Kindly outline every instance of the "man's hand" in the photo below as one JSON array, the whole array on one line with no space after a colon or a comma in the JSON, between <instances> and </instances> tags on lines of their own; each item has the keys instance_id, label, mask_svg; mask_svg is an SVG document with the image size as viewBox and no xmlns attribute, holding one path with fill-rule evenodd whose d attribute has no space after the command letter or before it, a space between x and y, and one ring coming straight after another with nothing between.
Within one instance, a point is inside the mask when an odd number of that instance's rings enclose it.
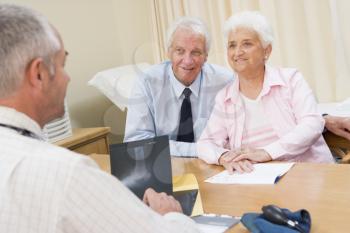
<instances>
[{"instance_id":1,"label":"man's hand","mask_svg":"<svg viewBox=\"0 0 350 233\"><path fill-rule=\"evenodd\" d=\"M160 193L155 192L152 188L148 188L145 192L143 198L143 202L149 206L152 209L162 215L163 215L170 212L178 212L182 213L182 209L181 206L177 200L175 200L173 196L170 196L165 193L164 192Z\"/></svg>"},{"instance_id":2,"label":"man's hand","mask_svg":"<svg viewBox=\"0 0 350 233\"><path fill-rule=\"evenodd\" d=\"M341 117L326 115L324 118L326 123L325 125L328 130L335 134L345 138L348 140L350 140L350 117Z\"/></svg>"}]
</instances>

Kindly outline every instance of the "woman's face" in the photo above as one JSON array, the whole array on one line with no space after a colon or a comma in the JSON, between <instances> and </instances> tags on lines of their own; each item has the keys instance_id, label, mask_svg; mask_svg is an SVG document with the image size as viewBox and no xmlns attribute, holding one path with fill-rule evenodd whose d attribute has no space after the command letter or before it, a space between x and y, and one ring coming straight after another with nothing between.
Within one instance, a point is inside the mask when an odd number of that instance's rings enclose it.
<instances>
[{"instance_id":1,"label":"woman's face","mask_svg":"<svg viewBox=\"0 0 350 233\"><path fill-rule=\"evenodd\" d=\"M234 31L231 31L228 38L227 53L228 61L233 70L239 74L253 74L263 68L267 59L271 52L271 44L265 48L263 47L257 33L252 30L244 28L239 28Z\"/></svg>"}]
</instances>

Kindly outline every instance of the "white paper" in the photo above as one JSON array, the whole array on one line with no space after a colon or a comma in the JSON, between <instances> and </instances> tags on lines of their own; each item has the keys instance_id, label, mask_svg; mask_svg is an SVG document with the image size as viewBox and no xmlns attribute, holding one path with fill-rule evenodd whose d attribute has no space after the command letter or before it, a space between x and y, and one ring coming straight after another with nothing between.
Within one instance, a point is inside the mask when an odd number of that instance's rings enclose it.
<instances>
[{"instance_id":1,"label":"white paper","mask_svg":"<svg viewBox=\"0 0 350 233\"><path fill-rule=\"evenodd\" d=\"M262 163L253 165L254 169L251 173L243 173L241 174L235 171L233 174L229 174L226 170L209 178L204 181L206 182L220 184L274 184L277 178L285 174L295 163Z\"/></svg>"}]
</instances>

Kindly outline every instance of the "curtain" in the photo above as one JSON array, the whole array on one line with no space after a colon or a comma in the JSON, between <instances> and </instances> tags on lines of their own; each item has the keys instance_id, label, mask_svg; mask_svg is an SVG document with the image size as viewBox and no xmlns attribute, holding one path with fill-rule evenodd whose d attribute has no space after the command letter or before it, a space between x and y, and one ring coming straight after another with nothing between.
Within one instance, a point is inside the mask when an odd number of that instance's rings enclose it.
<instances>
[{"instance_id":1,"label":"curtain","mask_svg":"<svg viewBox=\"0 0 350 233\"><path fill-rule=\"evenodd\" d=\"M152 0L152 15L154 47L154 61L158 63L167 59L166 32L169 25L177 18L181 16L192 16L200 18L208 25L212 38L211 49L208 58L208 62L219 64L227 66L226 57L226 50L223 39L223 25L226 19L233 14L245 10L256 10L265 15L273 27L275 39L272 54L269 60L269 65L298 68L303 74L320 102L340 101L350 97L350 93L347 88L350 87L350 27L345 24L350 21L350 1L346 0L221 0Z\"/></svg>"}]
</instances>

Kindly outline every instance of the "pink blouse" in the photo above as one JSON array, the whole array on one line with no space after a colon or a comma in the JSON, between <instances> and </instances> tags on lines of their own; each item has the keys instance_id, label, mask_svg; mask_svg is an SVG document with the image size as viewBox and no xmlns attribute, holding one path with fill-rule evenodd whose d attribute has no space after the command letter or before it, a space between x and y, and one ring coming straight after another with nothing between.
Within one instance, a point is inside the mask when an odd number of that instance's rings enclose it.
<instances>
[{"instance_id":1,"label":"pink blouse","mask_svg":"<svg viewBox=\"0 0 350 233\"><path fill-rule=\"evenodd\" d=\"M278 137L276 141L260 148L268 152L273 160L301 162L319 162L330 163L334 161L329 149L322 136L322 132L324 127L324 121L321 115L317 111L317 106L316 101L311 90L299 71L289 68L274 68L266 66L264 81L262 90L260 95L263 105L264 112L270 121L272 127ZM243 133L245 120L245 111L243 103L239 93L239 79L235 79L234 82L228 85L217 94L214 108L206 127L201 136L197 144L197 150L199 157L208 163L213 164L217 164L218 160L222 153L237 148L241 147Z\"/></svg>"}]
</instances>

